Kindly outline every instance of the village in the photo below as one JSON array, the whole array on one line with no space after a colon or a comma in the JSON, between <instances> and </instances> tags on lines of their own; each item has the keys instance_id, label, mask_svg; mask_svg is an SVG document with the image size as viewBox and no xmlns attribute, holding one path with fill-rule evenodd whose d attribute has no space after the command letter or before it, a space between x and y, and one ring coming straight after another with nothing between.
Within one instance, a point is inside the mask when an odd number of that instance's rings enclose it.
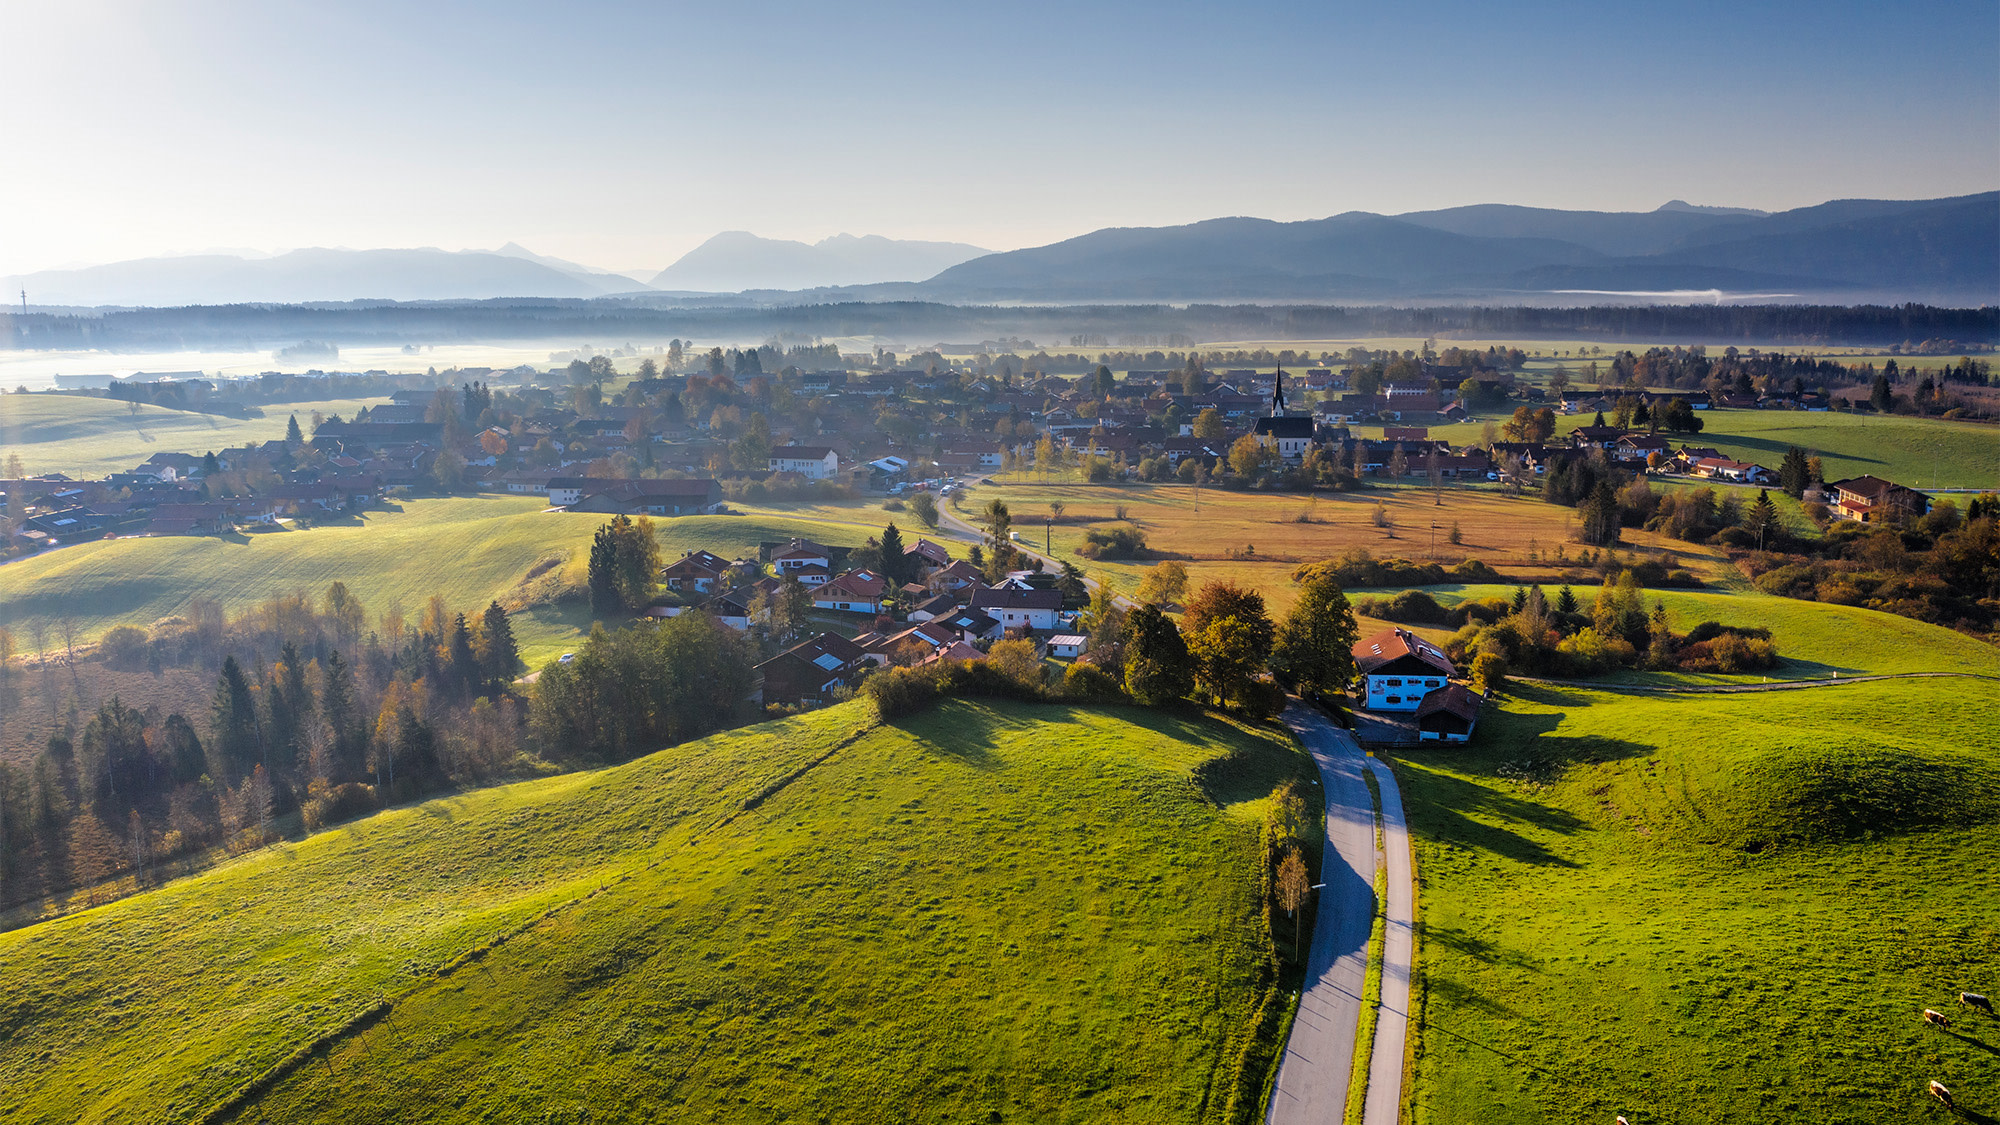
<instances>
[{"instance_id":1,"label":"village","mask_svg":"<svg viewBox=\"0 0 2000 1125\"><path fill-rule=\"evenodd\" d=\"M1020 362L940 362L934 352L923 370L888 365L895 357L841 356L871 369L806 371L791 363L764 374L787 357L770 347L734 352L734 371L717 348L706 373L666 374L651 359L607 398L615 374L609 361L565 368L448 371L347 418L296 419L286 437L235 450L157 452L128 471L80 481L56 472L1 481L13 555L110 535L214 535L247 528L345 519L393 494L519 494L573 511L665 517L719 511L730 499L748 502L853 498L939 489L954 477L1012 471L1096 482L1138 480L1297 490L1362 488L1374 483L1479 483L1515 490L1593 457L1629 472L1722 485L1776 486L1779 473L1698 443L1702 413L1718 409L1827 410L1841 400L1798 383L1755 391L1742 379L1730 391L1530 386L1507 368L1514 356L1450 349L1436 362L1412 354L1284 371L1285 352L1269 368L1128 369L1121 378L1104 366L1075 378L1017 370ZM1870 477L1810 486L1836 517L1864 520L1883 498L1920 515L1927 500L1907 487ZM1490 419L1480 440L1455 446L1430 430L1481 417ZM1556 417L1589 414L1594 420L1557 437ZM125 384L111 388L114 397L142 393ZM486 379L521 380L504 390Z\"/></svg>"}]
</instances>

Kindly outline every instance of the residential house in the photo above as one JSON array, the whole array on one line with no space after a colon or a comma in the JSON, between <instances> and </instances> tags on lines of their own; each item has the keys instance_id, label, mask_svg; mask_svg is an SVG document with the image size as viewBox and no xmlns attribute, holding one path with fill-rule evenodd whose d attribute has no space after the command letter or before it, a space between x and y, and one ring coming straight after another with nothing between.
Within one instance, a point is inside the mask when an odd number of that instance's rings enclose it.
<instances>
[{"instance_id":1,"label":"residential house","mask_svg":"<svg viewBox=\"0 0 2000 1125\"><path fill-rule=\"evenodd\" d=\"M1004 635L1004 625L993 616L982 611L968 608L955 610L933 619L933 623L957 633L964 641L973 642L998 639Z\"/></svg>"},{"instance_id":2,"label":"residential house","mask_svg":"<svg viewBox=\"0 0 2000 1125\"><path fill-rule=\"evenodd\" d=\"M887 582L879 575L864 569L856 569L833 578L813 591L813 604L818 608L837 611L875 614L881 612Z\"/></svg>"},{"instance_id":3,"label":"residential house","mask_svg":"<svg viewBox=\"0 0 2000 1125\"><path fill-rule=\"evenodd\" d=\"M1692 468L1693 474L1699 477L1739 483L1773 483L1776 476L1768 470L1753 463L1740 462L1725 458L1701 458L1694 462Z\"/></svg>"},{"instance_id":4,"label":"residential house","mask_svg":"<svg viewBox=\"0 0 2000 1125\"><path fill-rule=\"evenodd\" d=\"M1425 695L1447 684L1456 670L1449 658L1438 647L1402 628L1393 628L1365 639L1355 645L1352 652L1365 687L1365 709L1385 711L1416 711Z\"/></svg>"},{"instance_id":5,"label":"residential house","mask_svg":"<svg viewBox=\"0 0 2000 1125\"><path fill-rule=\"evenodd\" d=\"M925 622L950 613L958 609L960 605L959 600L948 594L937 594L929 598L916 602L907 614L907 619L916 622Z\"/></svg>"},{"instance_id":6,"label":"residential house","mask_svg":"<svg viewBox=\"0 0 2000 1125\"><path fill-rule=\"evenodd\" d=\"M670 516L713 513L722 506L723 500L720 486L714 479L634 479L599 483L584 490L580 498L565 505L570 511L633 515ZM554 500L555 486L551 481L550 492Z\"/></svg>"},{"instance_id":7,"label":"residential house","mask_svg":"<svg viewBox=\"0 0 2000 1125\"><path fill-rule=\"evenodd\" d=\"M761 702L793 704L824 702L835 689L851 683L867 660L865 650L851 640L832 634L821 634L800 643L757 666L762 681Z\"/></svg>"},{"instance_id":8,"label":"residential house","mask_svg":"<svg viewBox=\"0 0 2000 1125\"><path fill-rule=\"evenodd\" d=\"M1861 476L1831 483L1828 487L1836 496L1831 511L1841 518L1859 522L1880 522L1920 516L1928 512L1932 501L1927 494L1872 476Z\"/></svg>"},{"instance_id":9,"label":"residential house","mask_svg":"<svg viewBox=\"0 0 2000 1125\"><path fill-rule=\"evenodd\" d=\"M669 588L678 592L708 593L720 577L728 570L730 563L705 550L688 551L679 559L662 569L661 578Z\"/></svg>"},{"instance_id":10,"label":"residential house","mask_svg":"<svg viewBox=\"0 0 2000 1125\"><path fill-rule=\"evenodd\" d=\"M1045 633L1055 630L1062 603L1062 593L1054 589L1022 589L1007 587L988 587L975 590L970 598L969 607L989 614L1007 629L1028 629Z\"/></svg>"}]
</instances>

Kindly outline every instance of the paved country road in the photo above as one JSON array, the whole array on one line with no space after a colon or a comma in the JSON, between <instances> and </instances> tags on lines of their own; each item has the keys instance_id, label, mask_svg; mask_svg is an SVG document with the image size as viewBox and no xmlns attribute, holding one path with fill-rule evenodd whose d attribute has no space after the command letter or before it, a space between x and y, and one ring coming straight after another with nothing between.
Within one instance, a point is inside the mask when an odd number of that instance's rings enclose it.
<instances>
[{"instance_id":1,"label":"paved country road","mask_svg":"<svg viewBox=\"0 0 2000 1125\"><path fill-rule=\"evenodd\" d=\"M1327 839L1314 940L1308 955L1305 988L1281 1063L1267 1118L1274 1125L1338 1122L1344 1114L1355 1050L1374 901L1375 838L1373 804L1362 775L1369 761L1351 735L1315 709L1295 701L1281 716L1317 762L1325 794Z\"/></svg>"},{"instance_id":2,"label":"paved country road","mask_svg":"<svg viewBox=\"0 0 2000 1125\"><path fill-rule=\"evenodd\" d=\"M1380 760L1370 759L1368 763L1376 778L1380 794L1386 874L1385 933L1380 1003L1364 1108L1364 1125L1397 1125L1400 1111L1414 941L1414 895L1411 846L1398 786L1392 770Z\"/></svg>"}]
</instances>

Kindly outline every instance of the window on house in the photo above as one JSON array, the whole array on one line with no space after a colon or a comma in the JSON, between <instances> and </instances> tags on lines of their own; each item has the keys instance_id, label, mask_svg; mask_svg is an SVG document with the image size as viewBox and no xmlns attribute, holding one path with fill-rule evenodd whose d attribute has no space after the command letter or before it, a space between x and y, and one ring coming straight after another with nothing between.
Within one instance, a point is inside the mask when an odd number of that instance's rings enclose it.
<instances>
[{"instance_id":1,"label":"window on house","mask_svg":"<svg viewBox=\"0 0 2000 1125\"><path fill-rule=\"evenodd\" d=\"M1402 679L1388 679L1386 682L1387 686L1396 687L1400 687L1404 684Z\"/></svg>"},{"instance_id":2,"label":"window on house","mask_svg":"<svg viewBox=\"0 0 2000 1125\"><path fill-rule=\"evenodd\" d=\"M1390 696L1386 698L1385 702L1391 704L1398 704L1402 702L1401 696Z\"/></svg>"}]
</instances>

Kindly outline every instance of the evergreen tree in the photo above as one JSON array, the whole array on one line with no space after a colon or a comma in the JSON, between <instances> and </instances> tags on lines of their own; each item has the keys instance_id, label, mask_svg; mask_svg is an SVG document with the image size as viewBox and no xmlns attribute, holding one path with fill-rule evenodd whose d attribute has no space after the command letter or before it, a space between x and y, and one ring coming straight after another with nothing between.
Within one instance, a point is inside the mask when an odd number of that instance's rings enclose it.
<instances>
[{"instance_id":1,"label":"evergreen tree","mask_svg":"<svg viewBox=\"0 0 2000 1125\"><path fill-rule=\"evenodd\" d=\"M1779 472L1779 479L1781 490L1795 499L1801 498L1803 492L1810 482L1809 469L1806 452L1801 447L1789 446L1785 454Z\"/></svg>"},{"instance_id":2,"label":"evergreen tree","mask_svg":"<svg viewBox=\"0 0 2000 1125\"><path fill-rule=\"evenodd\" d=\"M482 679L469 628L462 612L455 615L449 638L446 660L446 677L452 693L461 697L472 694Z\"/></svg>"},{"instance_id":3,"label":"evergreen tree","mask_svg":"<svg viewBox=\"0 0 2000 1125\"><path fill-rule=\"evenodd\" d=\"M1569 585L1564 585L1559 591L1556 603L1556 608L1559 613L1572 614L1577 612L1579 603L1574 591Z\"/></svg>"},{"instance_id":4,"label":"evergreen tree","mask_svg":"<svg viewBox=\"0 0 2000 1125\"><path fill-rule=\"evenodd\" d=\"M362 753L365 740L357 725L353 670L343 659L337 649L330 653L322 669L320 705L334 741L335 781L363 773Z\"/></svg>"},{"instance_id":5,"label":"evergreen tree","mask_svg":"<svg viewBox=\"0 0 2000 1125\"><path fill-rule=\"evenodd\" d=\"M1743 527L1756 537L1760 551L1764 547L1767 539L1774 536L1780 529L1778 513L1766 489L1760 489L1758 497L1751 507L1744 520Z\"/></svg>"},{"instance_id":6,"label":"evergreen tree","mask_svg":"<svg viewBox=\"0 0 2000 1125\"><path fill-rule=\"evenodd\" d=\"M1193 659L1175 622L1156 606L1148 604L1133 610L1128 617L1125 662L1126 690L1141 702L1157 706L1185 697L1194 687Z\"/></svg>"},{"instance_id":7,"label":"evergreen tree","mask_svg":"<svg viewBox=\"0 0 2000 1125\"><path fill-rule=\"evenodd\" d=\"M176 785L196 782L209 771L204 748L195 730L185 717L177 712L167 716L162 726L161 755L170 781Z\"/></svg>"},{"instance_id":8,"label":"evergreen tree","mask_svg":"<svg viewBox=\"0 0 2000 1125\"><path fill-rule=\"evenodd\" d=\"M211 708L211 737L224 775L216 780L225 784L248 773L259 761L261 749L254 697L249 683L235 656L225 657Z\"/></svg>"},{"instance_id":9,"label":"evergreen tree","mask_svg":"<svg viewBox=\"0 0 2000 1125\"><path fill-rule=\"evenodd\" d=\"M618 545L611 524L599 528L593 539L588 566L588 587L592 613L598 616L611 615L623 609L623 600L618 587Z\"/></svg>"},{"instance_id":10,"label":"evergreen tree","mask_svg":"<svg viewBox=\"0 0 2000 1125\"><path fill-rule=\"evenodd\" d=\"M913 580L911 572L915 569L915 560L907 554L900 532L895 522L891 521L885 526L879 542L881 573L894 588Z\"/></svg>"},{"instance_id":11,"label":"evergreen tree","mask_svg":"<svg viewBox=\"0 0 2000 1125\"><path fill-rule=\"evenodd\" d=\"M1893 404L1893 395L1888 378L1885 374L1878 374L1871 385L1870 403L1878 412L1889 412Z\"/></svg>"},{"instance_id":12,"label":"evergreen tree","mask_svg":"<svg viewBox=\"0 0 2000 1125\"><path fill-rule=\"evenodd\" d=\"M296 415L292 414L289 418L285 438L287 444L296 447L304 444L304 437Z\"/></svg>"},{"instance_id":13,"label":"evergreen tree","mask_svg":"<svg viewBox=\"0 0 2000 1125\"><path fill-rule=\"evenodd\" d=\"M478 661L486 692L490 694L503 691L523 665L507 613L495 599L483 613Z\"/></svg>"},{"instance_id":14,"label":"evergreen tree","mask_svg":"<svg viewBox=\"0 0 2000 1125\"><path fill-rule=\"evenodd\" d=\"M1583 518L1581 537L1586 543L1598 546L1614 545L1619 542L1622 532L1619 504L1609 480L1599 479L1583 506Z\"/></svg>"}]
</instances>

